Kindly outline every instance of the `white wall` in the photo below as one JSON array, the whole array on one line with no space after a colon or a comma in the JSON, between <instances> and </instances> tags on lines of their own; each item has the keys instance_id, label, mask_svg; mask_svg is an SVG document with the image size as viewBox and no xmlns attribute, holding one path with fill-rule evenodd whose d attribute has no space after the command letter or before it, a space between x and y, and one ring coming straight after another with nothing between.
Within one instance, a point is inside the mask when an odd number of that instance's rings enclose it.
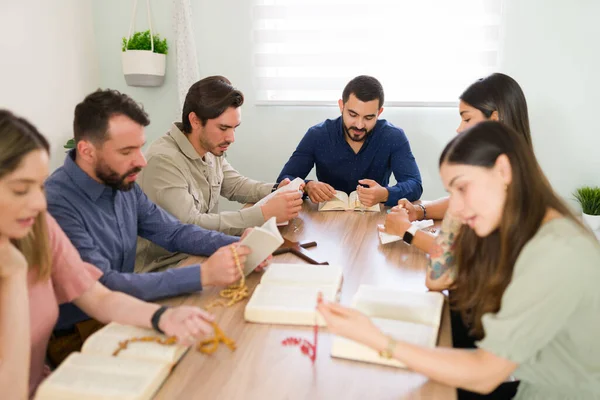
<instances>
[{"instance_id":1,"label":"white wall","mask_svg":"<svg viewBox=\"0 0 600 400\"><path fill-rule=\"evenodd\" d=\"M98 84L96 52L92 22L91 0L0 0L0 108L6 108L27 118L49 139L52 145L52 155L51 166L54 168L62 164L64 157L63 145L71 136L74 106L83 99L85 95L96 88Z\"/></svg>"},{"instance_id":2,"label":"white wall","mask_svg":"<svg viewBox=\"0 0 600 400\"><path fill-rule=\"evenodd\" d=\"M593 19L600 14L600 2L590 0L554 1L532 0L506 0L506 31L501 71L512 75L523 87L529 103L535 150L544 169L560 194L568 198L574 188L582 184L600 184L600 159L597 155L600 144L600 138L592 121L599 105L600 63L597 40L600 36L600 25ZM242 126L238 129L235 143L228 154L230 162L245 175L262 180L274 180L307 128L316 123L339 114L337 107L271 107L254 105L252 66L251 1L235 0L192 0L201 76L219 74L227 76L246 95ZM127 32L131 3L114 0L94 0L94 18L101 70L101 84L124 91L145 104L153 121L148 132L149 141L163 135L172 120L178 120L174 50L169 54L165 87L157 89L127 88L120 72L119 39ZM423 198L429 199L444 195L437 171L437 159L444 145L454 134L459 121L456 108L387 108L382 116L406 130L422 174L425 190ZM154 1L154 23L158 31L173 43L171 2ZM139 11L140 28L144 27L143 13Z\"/></svg>"},{"instance_id":3,"label":"white wall","mask_svg":"<svg viewBox=\"0 0 600 400\"><path fill-rule=\"evenodd\" d=\"M154 32L159 34L166 39L170 48L167 55L167 67L164 85L160 87L131 87L126 85L121 66L121 58L122 38L127 36L132 12L132 1L114 0L93 0L93 13L94 29L97 41L100 83L100 87L115 89L125 93L143 104L150 117L151 123L146 130L148 142L166 133L171 122L178 117L177 83L175 67L175 48L174 33L172 21L172 0L167 0L150 1L153 16L152 23ZM146 1L139 0L135 23L135 31L143 31L149 29L147 20Z\"/></svg>"},{"instance_id":4,"label":"white wall","mask_svg":"<svg viewBox=\"0 0 600 400\"><path fill-rule=\"evenodd\" d=\"M550 1L538 0L508 0L506 11L506 29L503 66L505 72L512 75L522 86L526 94L530 114L535 151L542 166L556 190L566 198L573 199L571 194L576 187L586 184L600 187L600 126L597 121L600 105L600 25L597 20L600 15L600 2L595 0Z\"/></svg>"}]
</instances>

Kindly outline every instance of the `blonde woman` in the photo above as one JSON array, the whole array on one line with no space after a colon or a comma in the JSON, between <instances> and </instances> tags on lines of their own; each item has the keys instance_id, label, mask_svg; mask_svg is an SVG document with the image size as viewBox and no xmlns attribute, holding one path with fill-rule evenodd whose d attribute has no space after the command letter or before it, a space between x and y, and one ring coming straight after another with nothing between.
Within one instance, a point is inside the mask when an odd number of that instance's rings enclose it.
<instances>
[{"instance_id":1,"label":"blonde woman","mask_svg":"<svg viewBox=\"0 0 600 400\"><path fill-rule=\"evenodd\" d=\"M184 306L168 308L138 300L122 293L110 291L97 281L103 272L84 262L56 222L46 211L46 202L43 185L48 173L49 146L47 140L29 122L4 110L0 110L0 385L3 399L21 399L32 396L49 369L44 365L47 344L58 316L58 304L72 301L88 314L104 324L110 321L157 329L185 344L189 344L211 333L212 316L199 308Z\"/></svg>"}]
</instances>

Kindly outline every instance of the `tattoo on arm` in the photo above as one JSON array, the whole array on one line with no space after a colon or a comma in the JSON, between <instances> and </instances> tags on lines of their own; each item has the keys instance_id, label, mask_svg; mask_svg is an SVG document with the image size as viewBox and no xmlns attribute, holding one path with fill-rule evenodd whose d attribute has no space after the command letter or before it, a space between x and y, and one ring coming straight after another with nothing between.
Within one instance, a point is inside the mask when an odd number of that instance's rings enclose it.
<instances>
[{"instance_id":1,"label":"tattoo on arm","mask_svg":"<svg viewBox=\"0 0 600 400\"><path fill-rule=\"evenodd\" d=\"M451 279L454 279L455 275L454 241L461 224L457 221L450 218L450 220L444 220L439 234L436 239L436 248L431 253L428 269L430 279L435 281L448 272Z\"/></svg>"}]
</instances>

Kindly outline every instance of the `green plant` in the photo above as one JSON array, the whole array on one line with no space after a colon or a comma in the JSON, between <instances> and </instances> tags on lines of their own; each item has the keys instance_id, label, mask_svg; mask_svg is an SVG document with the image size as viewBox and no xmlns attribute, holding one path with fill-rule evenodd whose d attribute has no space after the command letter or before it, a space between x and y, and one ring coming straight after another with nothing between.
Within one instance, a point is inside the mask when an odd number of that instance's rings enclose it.
<instances>
[{"instance_id":1,"label":"green plant","mask_svg":"<svg viewBox=\"0 0 600 400\"><path fill-rule=\"evenodd\" d=\"M149 30L142 32L135 32L131 37L129 41L127 41L127 37L122 37L122 51L129 50L151 50L151 46L150 31ZM168 47L166 37L165 39L161 39L159 34L153 35L154 45L154 52L161 54L168 54Z\"/></svg>"},{"instance_id":2,"label":"green plant","mask_svg":"<svg viewBox=\"0 0 600 400\"><path fill-rule=\"evenodd\" d=\"M72 138L68 140L63 147L68 150L75 148L75 140Z\"/></svg>"},{"instance_id":3,"label":"green plant","mask_svg":"<svg viewBox=\"0 0 600 400\"><path fill-rule=\"evenodd\" d=\"M585 187L578 188L573 194L576 200L578 201L582 208L583 213L590 215L600 215L600 187L595 187L583 186Z\"/></svg>"}]
</instances>

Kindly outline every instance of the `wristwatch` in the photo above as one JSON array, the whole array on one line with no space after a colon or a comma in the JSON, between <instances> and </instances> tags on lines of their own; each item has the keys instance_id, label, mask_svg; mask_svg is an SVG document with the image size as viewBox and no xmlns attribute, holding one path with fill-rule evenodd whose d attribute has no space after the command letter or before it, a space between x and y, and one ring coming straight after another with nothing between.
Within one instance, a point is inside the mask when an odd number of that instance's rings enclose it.
<instances>
[{"instance_id":1,"label":"wristwatch","mask_svg":"<svg viewBox=\"0 0 600 400\"><path fill-rule=\"evenodd\" d=\"M404 234L402 239L405 243L410 244L411 244L412 241L418 229L419 228L415 225L411 224L411 225L406 231Z\"/></svg>"},{"instance_id":2,"label":"wristwatch","mask_svg":"<svg viewBox=\"0 0 600 400\"><path fill-rule=\"evenodd\" d=\"M160 332L158 333L164 334L164 332L160 329L159 324L160 319L162 315L168 308L170 307L162 305L164 306L159 307L154 313L151 318L151 325L155 331Z\"/></svg>"},{"instance_id":3,"label":"wristwatch","mask_svg":"<svg viewBox=\"0 0 600 400\"><path fill-rule=\"evenodd\" d=\"M379 351L379 356L386 359L390 359L393 357L393 353L397 344L397 341L391 337L388 337L388 343L385 349Z\"/></svg>"}]
</instances>

